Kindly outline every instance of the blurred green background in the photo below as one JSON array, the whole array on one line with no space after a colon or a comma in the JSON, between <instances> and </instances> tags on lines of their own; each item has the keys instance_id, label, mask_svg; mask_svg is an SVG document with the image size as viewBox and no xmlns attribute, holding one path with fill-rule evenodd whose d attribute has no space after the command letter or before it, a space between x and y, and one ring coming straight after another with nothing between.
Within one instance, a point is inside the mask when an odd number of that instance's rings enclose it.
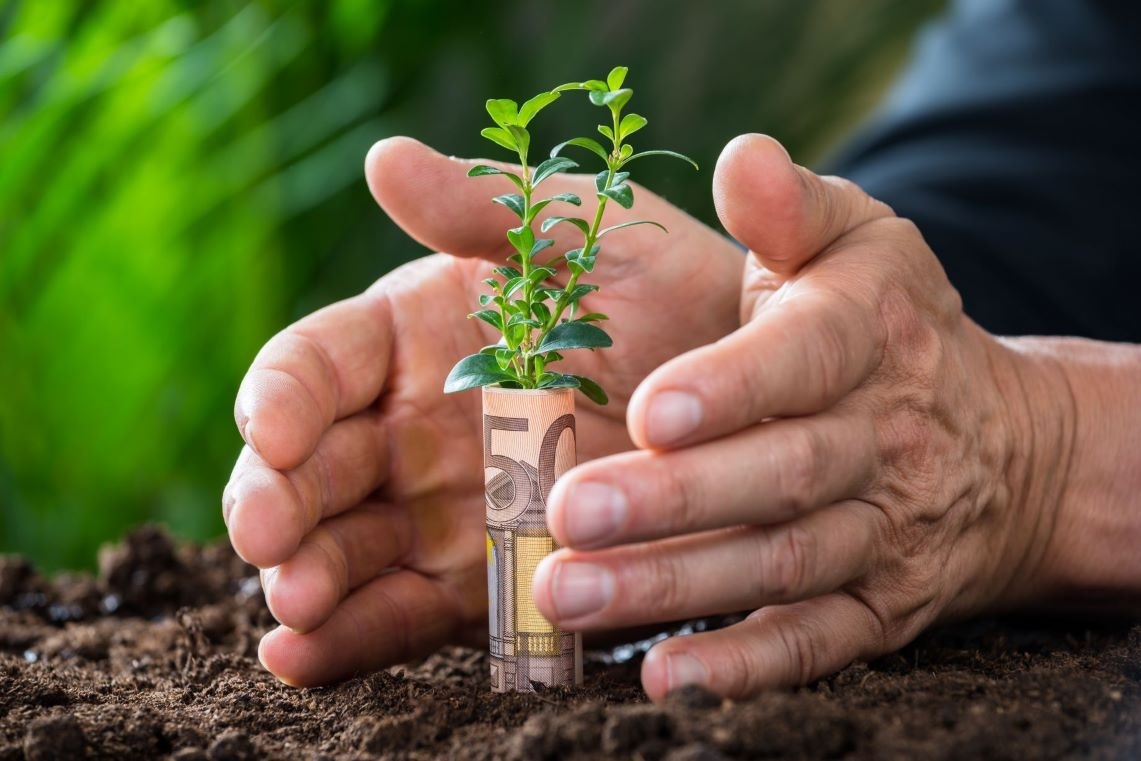
<instances>
[{"instance_id":1,"label":"blurred green background","mask_svg":"<svg viewBox=\"0 0 1141 761\"><path fill-rule=\"evenodd\" d=\"M455 155L497 155L479 136L487 97L524 98L564 81L601 77L615 64L630 65L637 111L651 118L639 146L666 145L694 156L705 169L696 180L665 162L647 165L639 180L715 226L708 189L720 146L739 132L765 131L783 140L798 161L811 164L872 107L906 57L915 30L944 4L939 0L721 0L699 4L682 0L461 2L450 0L336 0L332 2L89 2L0 0L0 552L24 552L46 568L90 566L95 547L143 520L162 520L179 534L202 539L221 534L220 494L240 445L232 420L233 396L243 373L261 343L297 317L362 289L399 263L424 253L376 209L362 180L362 159L372 141L406 133ZM549 118L536 125L536 144L549 145L589 125L570 122L554 128Z\"/></svg>"}]
</instances>

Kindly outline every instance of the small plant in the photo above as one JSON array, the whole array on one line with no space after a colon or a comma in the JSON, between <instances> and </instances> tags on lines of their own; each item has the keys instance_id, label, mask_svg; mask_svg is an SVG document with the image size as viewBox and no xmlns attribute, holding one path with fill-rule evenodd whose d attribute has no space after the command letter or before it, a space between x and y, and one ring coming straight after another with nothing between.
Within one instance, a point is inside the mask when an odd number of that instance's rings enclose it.
<instances>
[{"instance_id":1,"label":"small plant","mask_svg":"<svg viewBox=\"0 0 1141 761\"><path fill-rule=\"evenodd\" d=\"M519 190L491 199L516 213L521 223L505 232L514 252L485 282L491 292L480 296L481 309L468 316L492 324L503 338L456 363L443 388L448 393L489 385L520 389L579 388L588 398L602 405L608 401L605 391L592 379L549 369L567 350L604 348L613 344L609 335L596 324L609 318L597 312L580 313L580 301L599 286L579 281L594 270L603 239L619 229L642 224L665 227L651 220L639 220L601 227L605 209L610 200L629 210L634 201L627 165L646 156L663 155L683 159L698 168L692 159L670 150L635 151L627 139L647 124L647 119L635 113L622 114L633 93L623 86L627 67L615 67L604 80L564 84L519 104L509 99L489 99L485 107L496 125L480 131L485 138L515 154L522 168L521 175L486 165L476 165L467 174L472 177L503 175ZM545 160L530 169L530 135L527 126L540 111L558 99L563 91L587 91L590 102L609 111L609 124L598 125L598 132L611 143L609 149L593 138L576 136L555 146ZM576 162L559 154L570 145L595 154L606 166L595 178L597 204L592 221L578 216L549 216L535 229L536 217L551 203L582 207L582 198L570 192L536 199L538 186L553 175L579 167ZM538 237L560 224L575 228L579 237L573 247L541 262L536 257L556 243L553 239ZM556 281L565 265L565 285Z\"/></svg>"}]
</instances>

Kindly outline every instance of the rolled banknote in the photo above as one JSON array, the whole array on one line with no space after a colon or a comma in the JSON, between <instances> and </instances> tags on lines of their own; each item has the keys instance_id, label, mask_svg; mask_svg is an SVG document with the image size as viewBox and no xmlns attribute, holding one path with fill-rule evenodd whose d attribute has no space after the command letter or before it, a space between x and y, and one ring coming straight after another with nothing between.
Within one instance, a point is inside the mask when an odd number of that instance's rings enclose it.
<instances>
[{"instance_id":1,"label":"rolled banknote","mask_svg":"<svg viewBox=\"0 0 1141 761\"><path fill-rule=\"evenodd\" d=\"M575 464L574 389L518 390L484 386L483 391L484 448L491 675L492 691L530 691L539 685L582 685L582 635L557 629L536 608L531 591L532 576L539 562L557 546L546 525L546 500L556 479Z\"/></svg>"}]
</instances>

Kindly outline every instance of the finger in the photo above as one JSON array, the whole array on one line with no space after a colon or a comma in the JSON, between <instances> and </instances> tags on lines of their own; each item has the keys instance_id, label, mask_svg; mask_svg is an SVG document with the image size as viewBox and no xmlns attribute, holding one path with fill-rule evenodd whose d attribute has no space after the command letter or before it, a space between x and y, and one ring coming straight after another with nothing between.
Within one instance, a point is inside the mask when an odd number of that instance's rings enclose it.
<instances>
[{"instance_id":1,"label":"finger","mask_svg":"<svg viewBox=\"0 0 1141 761\"><path fill-rule=\"evenodd\" d=\"M859 658L879 654L889 649L881 622L870 608L851 596L839 592L788 605L763 608L739 623L723 629L665 640L651 649L642 663L642 683L652 700L661 701L672 691L686 685L696 684L726 697L743 698L771 688L799 685L838 670Z\"/></svg>"},{"instance_id":2,"label":"finger","mask_svg":"<svg viewBox=\"0 0 1141 761\"><path fill-rule=\"evenodd\" d=\"M258 354L240 386L235 406L235 419L244 441L274 469L296 468L312 453L324 431L336 420L360 411L377 399L385 381L392 338L392 322L386 298L370 293L343 300L306 317L273 337Z\"/></svg>"},{"instance_id":3,"label":"finger","mask_svg":"<svg viewBox=\"0 0 1141 761\"><path fill-rule=\"evenodd\" d=\"M401 570L376 578L350 594L320 628L304 634L280 626L266 634L259 645L259 658L264 666L285 683L295 686L316 686L405 661L435 650L451 639L456 626L455 617L448 614L454 604L445 588L425 577L411 571Z\"/></svg>"},{"instance_id":4,"label":"finger","mask_svg":"<svg viewBox=\"0 0 1141 761\"><path fill-rule=\"evenodd\" d=\"M866 573L874 554L877 521L866 503L847 502L788 523L766 527L741 527L587 553L563 550L543 560L536 570L533 587L536 603L543 614L565 628L575 630L627 626L656 621L681 620L803 599L832 591Z\"/></svg>"},{"instance_id":5,"label":"finger","mask_svg":"<svg viewBox=\"0 0 1141 761\"><path fill-rule=\"evenodd\" d=\"M223 514L234 549L245 561L261 568L275 566L295 553L302 540L322 519L339 513L355 505L380 486L387 474L388 458L387 436L373 413L363 413L335 423L322 437L312 455L298 467L284 472L269 467L266 462L246 447L223 494Z\"/></svg>"},{"instance_id":6,"label":"finger","mask_svg":"<svg viewBox=\"0 0 1141 761\"><path fill-rule=\"evenodd\" d=\"M496 161L459 159L445 156L410 137L393 137L381 141L372 146L366 157L365 171L370 190L380 206L408 235L430 249L460 256L475 256L498 260L510 252L504 231L519 224L518 218L503 206L491 203L491 196L516 192L516 187L503 177L467 178L467 170L478 164L489 164L505 170L519 172L518 166ZM649 218L669 223L678 218L678 212L653 193L638 188L634 211L616 209L614 204L608 205L607 224L630 218ZM581 174L558 174L543 183L541 197L569 191L580 196L585 208L592 207L595 196L593 176ZM555 251L566 251L575 239L566 225L557 225L543 236L556 239ZM582 216L581 210L556 202L539 215L539 221L554 214L562 216ZM624 240L631 242L630 236L652 236L646 239L660 245L659 231L633 228Z\"/></svg>"},{"instance_id":7,"label":"finger","mask_svg":"<svg viewBox=\"0 0 1141 761\"><path fill-rule=\"evenodd\" d=\"M855 184L841 178L819 176L793 163L780 143L766 135L748 134L733 139L721 153L714 173L713 194L718 215L728 232L752 251L766 268L782 274L791 274L844 234L869 221L893 215L889 207L867 195Z\"/></svg>"},{"instance_id":8,"label":"finger","mask_svg":"<svg viewBox=\"0 0 1141 761\"><path fill-rule=\"evenodd\" d=\"M279 565L263 573L263 587L268 607L278 621L297 632L307 632L321 626L350 592L399 562L411 548L413 532L407 509L397 505L369 502L347 513L324 521L306 536L295 553Z\"/></svg>"},{"instance_id":9,"label":"finger","mask_svg":"<svg viewBox=\"0 0 1141 761\"><path fill-rule=\"evenodd\" d=\"M742 524L781 522L859 494L873 476L877 465L874 427L869 417L852 410L839 410L810 417L771 421L714 441L667 452L638 450L579 465L557 481L548 498L548 526L561 545L578 549L603 547Z\"/></svg>"},{"instance_id":10,"label":"finger","mask_svg":"<svg viewBox=\"0 0 1141 761\"><path fill-rule=\"evenodd\" d=\"M812 414L829 408L863 381L878 364L885 338L873 312L831 290L805 289L785 299L778 309L763 310L756 318L725 338L676 357L650 374L635 391L626 416L631 436L640 447L662 448L709 440L770 418Z\"/></svg>"}]
</instances>

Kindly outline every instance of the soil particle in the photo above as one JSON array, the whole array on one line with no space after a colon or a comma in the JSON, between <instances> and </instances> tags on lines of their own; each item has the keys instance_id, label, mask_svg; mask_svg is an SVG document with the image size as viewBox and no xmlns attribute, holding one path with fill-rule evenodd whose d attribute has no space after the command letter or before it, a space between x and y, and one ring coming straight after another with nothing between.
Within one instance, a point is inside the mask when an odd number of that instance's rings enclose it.
<instances>
[{"instance_id":1,"label":"soil particle","mask_svg":"<svg viewBox=\"0 0 1141 761\"><path fill-rule=\"evenodd\" d=\"M37 718L29 724L24 741L24 755L27 761L70 761L84 758L86 744L83 732L76 718L67 714Z\"/></svg>"},{"instance_id":2,"label":"soil particle","mask_svg":"<svg viewBox=\"0 0 1141 761\"><path fill-rule=\"evenodd\" d=\"M981 622L931 632L900 652L870 663L858 663L803 689L767 693L748 701L725 700L699 688L680 689L660 705L649 705L639 685L640 647L627 646L588 657L583 689L494 694L487 687L488 660L484 652L450 647L422 660L319 689L290 689L269 676L256 661L256 642L272 624L253 571L224 546L176 546L161 530L146 528L101 553L100 574L44 578L22 558L0 558L0 761L35 759L402 759L639 759L643 761L696 761L732 759L972 759L1141 759L1141 626L1111 622L1010 620ZM695 622L691 632L723 625L722 621Z\"/></svg>"}]
</instances>

